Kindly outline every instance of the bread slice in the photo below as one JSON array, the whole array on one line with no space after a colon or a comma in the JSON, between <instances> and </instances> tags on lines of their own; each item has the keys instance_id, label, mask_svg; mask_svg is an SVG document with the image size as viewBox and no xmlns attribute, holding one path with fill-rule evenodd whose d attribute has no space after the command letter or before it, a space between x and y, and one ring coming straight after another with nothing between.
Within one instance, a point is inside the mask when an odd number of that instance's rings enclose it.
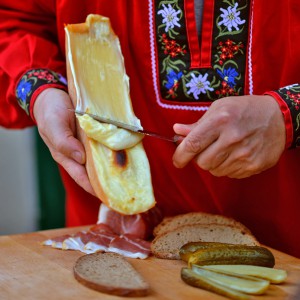
<instances>
[{"instance_id":1,"label":"bread slice","mask_svg":"<svg viewBox=\"0 0 300 300\"><path fill-rule=\"evenodd\" d=\"M135 115L133 110L129 92L129 79L126 73L119 41L112 28L108 18L98 15L90 14L87 18L85 23L65 25L66 39L66 54L68 85L69 93L75 108L85 113L90 113L138 127L142 129L140 121ZM83 115L77 115L78 124L77 129L78 137L85 146L86 154L86 168L92 186L99 199L112 209L120 213L129 215L145 212L155 205L149 162L142 144L142 134L133 133L115 126L98 122L86 114Z\"/></svg>"},{"instance_id":2,"label":"bread slice","mask_svg":"<svg viewBox=\"0 0 300 300\"><path fill-rule=\"evenodd\" d=\"M229 225L239 228L246 232L251 232L248 228L241 223L231 218L221 215L202 212L192 212L188 213L179 215L172 217L168 217L164 218L162 222L154 228L153 235L157 236L166 232L173 230L178 227L183 225L200 224L207 224L211 223Z\"/></svg>"},{"instance_id":3,"label":"bread slice","mask_svg":"<svg viewBox=\"0 0 300 300\"><path fill-rule=\"evenodd\" d=\"M250 233L232 225L218 224L209 223L211 224L201 224L183 225L155 237L151 244L151 251L155 257L169 259L180 259L179 250L183 245L189 242L196 242L200 241L207 242L217 242L233 244L241 244L253 246L259 244L255 237Z\"/></svg>"},{"instance_id":4,"label":"bread slice","mask_svg":"<svg viewBox=\"0 0 300 300\"><path fill-rule=\"evenodd\" d=\"M97 252L97 253L85 255L79 258L76 262L74 268L74 275L77 280L84 285L90 288L104 293L121 296L134 297L146 296L149 292L149 285L125 258L118 254L114 253L103 253Z\"/></svg>"}]
</instances>

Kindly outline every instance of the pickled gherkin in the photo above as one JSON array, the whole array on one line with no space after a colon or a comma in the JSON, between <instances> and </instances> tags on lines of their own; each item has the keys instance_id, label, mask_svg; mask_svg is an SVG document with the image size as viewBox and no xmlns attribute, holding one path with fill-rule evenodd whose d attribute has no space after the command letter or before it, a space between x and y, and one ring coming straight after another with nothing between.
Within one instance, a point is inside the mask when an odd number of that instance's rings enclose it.
<instances>
[{"instance_id":1,"label":"pickled gherkin","mask_svg":"<svg viewBox=\"0 0 300 300\"><path fill-rule=\"evenodd\" d=\"M261 279L251 276L246 275L242 275L235 273L223 271L224 272L220 272L213 270L209 270L199 266L193 265L191 269L197 274L205 277L217 283L224 285L228 287L245 293L257 295L262 294L266 291L270 284L268 280Z\"/></svg>"},{"instance_id":2,"label":"pickled gherkin","mask_svg":"<svg viewBox=\"0 0 300 300\"><path fill-rule=\"evenodd\" d=\"M215 282L204 276L197 274L189 268L182 268L181 273L181 277L184 282L192 286L204 289L208 291L213 292L218 294L232 299L241 300L249 300L251 299L249 295L247 294L230 288Z\"/></svg>"},{"instance_id":3,"label":"pickled gherkin","mask_svg":"<svg viewBox=\"0 0 300 300\"><path fill-rule=\"evenodd\" d=\"M184 261L188 261L188 264L205 265L251 265L273 268L275 264L275 259L271 251L264 247L256 246L239 245L219 243L209 243L198 242L196 243L190 243L185 245L181 248L179 252L181 257Z\"/></svg>"},{"instance_id":4,"label":"pickled gherkin","mask_svg":"<svg viewBox=\"0 0 300 300\"><path fill-rule=\"evenodd\" d=\"M284 282L287 277L287 273L285 270L265 267L248 265L210 265L208 266L203 266L204 269L213 270L219 272L231 272L236 274L245 275L256 276L254 277L262 278L268 280L272 283L274 284L278 284Z\"/></svg>"}]
</instances>

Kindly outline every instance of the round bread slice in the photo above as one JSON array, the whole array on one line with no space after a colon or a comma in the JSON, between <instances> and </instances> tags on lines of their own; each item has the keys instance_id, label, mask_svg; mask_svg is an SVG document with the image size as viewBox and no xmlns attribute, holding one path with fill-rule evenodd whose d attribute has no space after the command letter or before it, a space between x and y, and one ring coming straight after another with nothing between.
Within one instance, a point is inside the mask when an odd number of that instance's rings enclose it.
<instances>
[{"instance_id":1,"label":"round bread slice","mask_svg":"<svg viewBox=\"0 0 300 300\"><path fill-rule=\"evenodd\" d=\"M178 227L183 225L200 224L208 224L212 223L219 224L230 225L239 228L244 231L250 233L249 229L241 223L231 218L221 215L202 212L192 212L190 213L182 214L172 217L168 217L164 218L162 222L154 228L153 235L157 236L166 232L173 230Z\"/></svg>"},{"instance_id":2,"label":"round bread slice","mask_svg":"<svg viewBox=\"0 0 300 300\"><path fill-rule=\"evenodd\" d=\"M200 224L184 225L159 235L151 242L151 250L153 255L159 258L170 259L180 259L179 250L184 244L191 242L196 242L200 241L205 242L216 242L234 244L240 244L252 246L260 245L254 236L250 233L234 226L221 224L214 224Z\"/></svg>"},{"instance_id":3,"label":"round bread slice","mask_svg":"<svg viewBox=\"0 0 300 300\"><path fill-rule=\"evenodd\" d=\"M76 262L74 268L74 275L77 280L84 285L92 289L105 293L119 296L134 297L146 296L149 292L149 285L142 277L124 257L115 253L103 253L97 252L97 253L85 255L79 258Z\"/></svg>"}]
</instances>

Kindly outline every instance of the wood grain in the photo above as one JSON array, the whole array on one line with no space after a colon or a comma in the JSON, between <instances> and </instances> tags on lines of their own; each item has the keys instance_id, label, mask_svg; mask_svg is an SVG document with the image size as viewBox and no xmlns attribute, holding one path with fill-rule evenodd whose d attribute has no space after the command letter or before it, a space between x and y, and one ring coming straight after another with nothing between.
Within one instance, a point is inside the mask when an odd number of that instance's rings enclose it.
<instances>
[{"instance_id":1,"label":"wood grain","mask_svg":"<svg viewBox=\"0 0 300 300\"><path fill-rule=\"evenodd\" d=\"M75 251L64 251L42 246L41 242L49 238L64 234L77 232L83 228L71 228L45 231L0 237L0 299L24 299L28 300L39 299L47 300L60 299L68 300L87 299L91 300L96 299L108 300L113 299L120 299L120 297L103 294L85 287L76 281L73 275L73 267L77 258L85 254ZM172 300L181 299L221 300L226 298L186 285L180 278L180 269L185 266L185 262L157 259L152 257L145 260L133 259L128 259L151 286L150 296L133 299L168 299ZM276 268L287 269L288 275L287 281L280 285L272 285L264 296L253 297L252 300L271 300L288 299L295 300L300 298L300 291L298 287L300 280L300 260L272 249L276 259Z\"/></svg>"}]
</instances>

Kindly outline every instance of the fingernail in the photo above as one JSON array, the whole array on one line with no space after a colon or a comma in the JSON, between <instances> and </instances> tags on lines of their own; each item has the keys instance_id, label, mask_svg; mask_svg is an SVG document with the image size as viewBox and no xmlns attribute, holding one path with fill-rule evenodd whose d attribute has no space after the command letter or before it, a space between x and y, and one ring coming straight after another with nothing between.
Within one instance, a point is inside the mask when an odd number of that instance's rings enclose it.
<instances>
[{"instance_id":1,"label":"fingernail","mask_svg":"<svg viewBox=\"0 0 300 300\"><path fill-rule=\"evenodd\" d=\"M76 152L73 152L72 156L74 160L81 164L82 162L82 154L78 151L74 151Z\"/></svg>"}]
</instances>

